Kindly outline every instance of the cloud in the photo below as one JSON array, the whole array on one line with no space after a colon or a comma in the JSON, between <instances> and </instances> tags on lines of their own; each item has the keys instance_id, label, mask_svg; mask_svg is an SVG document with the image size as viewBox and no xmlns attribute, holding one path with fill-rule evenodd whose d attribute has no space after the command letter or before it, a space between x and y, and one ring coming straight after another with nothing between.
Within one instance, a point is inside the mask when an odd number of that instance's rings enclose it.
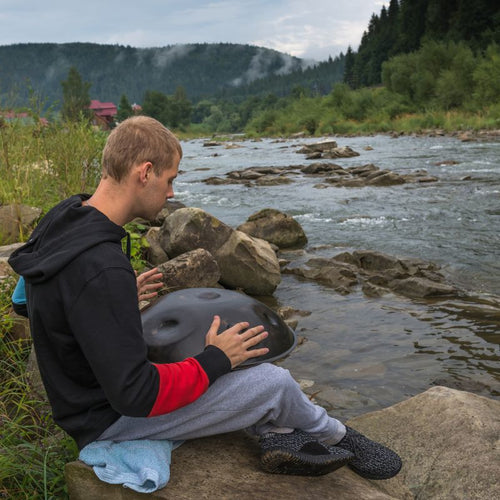
<instances>
[{"instance_id":1,"label":"cloud","mask_svg":"<svg viewBox=\"0 0 500 500\"><path fill-rule=\"evenodd\" d=\"M161 48L157 49L154 54L153 59L153 64L157 67L163 69L169 66L173 62L178 59L182 58L186 56L194 49L194 45L178 45L173 47Z\"/></svg>"}]
</instances>

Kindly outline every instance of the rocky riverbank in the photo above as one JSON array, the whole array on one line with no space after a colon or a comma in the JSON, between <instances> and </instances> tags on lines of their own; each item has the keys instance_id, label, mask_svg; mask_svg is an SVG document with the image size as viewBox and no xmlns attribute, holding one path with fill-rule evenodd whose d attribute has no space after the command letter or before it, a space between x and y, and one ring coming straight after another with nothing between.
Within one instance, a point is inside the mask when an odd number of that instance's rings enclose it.
<instances>
[{"instance_id":1,"label":"rocky riverbank","mask_svg":"<svg viewBox=\"0 0 500 500\"><path fill-rule=\"evenodd\" d=\"M189 500L195 498L231 500L236 498L246 500L303 498L349 500L403 500L418 499L422 500L455 499L479 500L496 498L497 488L496 480L500 459L497 446L500 432L500 402L444 387L436 387L385 409L351 419L348 424L369 436L392 447L403 459L403 470L394 478L384 481L372 481L359 477L346 466L328 475L314 478L271 475L260 471L257 445L253 439L241 432L188 441L172 453L171 479L166 487L148 496L155 499L177 498ZM71 500L105 499L110 500L135 500L144 496L118 485L109 485L98 480L90 467L80 462L72 462L66 466L66 476Z\"/></svg>"},{"instance_id":2,"label":"rocky riverbank","mask_svg":"<svg viewBox=\"0 0 500 500\"><path fill-rule=\"evenodd\" d=\"M322 478L287 478L265 475L258 468L258 448L249 438L239 433L193 441L182 446L173 456L172 479L168 486L155 494L153 498L204 496L208 498L265 498L271 494L276 498L288 498L299 491L322 498L491 498L495 487L491 479L499 465L499 456L493 445L500 434L498 401L443 387L436 387L393 406L352 419L351 425L391 446L402 455L405 465L402 473L392 480L375 483L360 478L346 468ZM307 237L298 223L284 212L267 209L252 214L245 223L234 229L205 211L169 202L145 235L149 242L147 257L152 265L158 265L164 274L165 288L163 292L192 287L224 287L236 289L252 295L272 295L284 274L291 274L329 286L343 296L359 289L369 298L393 294L416 300L441 300L453 297L468 297L468 292L449 282L435 263L394 256L368 250L336 253L328 257L314 255L314 249L307 247ZM67 477L71 498L138 498L133 492L99 482L88 467L76 462L67 466ZM317 384L312 380L300 380L305 393L334 412L346 395L345 391ZM282 306L279 311L290 325L295 326L308 311L298 311ZM18 244L0 248L1 276L11 273L5 260ZM36 364L30 365L34 394L43 398L43 391L36 376ZM500 306L491 302L492 314L499 314ZM234 484L235 473L240 479Z\"/></svg>"}]
</instances>

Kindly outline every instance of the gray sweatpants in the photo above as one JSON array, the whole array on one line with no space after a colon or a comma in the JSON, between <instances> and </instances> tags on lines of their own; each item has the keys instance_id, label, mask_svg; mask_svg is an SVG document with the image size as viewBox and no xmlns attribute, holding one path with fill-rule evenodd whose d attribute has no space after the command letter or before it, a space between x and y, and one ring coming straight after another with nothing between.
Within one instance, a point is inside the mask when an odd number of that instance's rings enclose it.
<instances>
[{"instance_id":1,"label":"gray sweatpants","mask_svg":"<svg viewBox=\"0 0 500 500\"><path fill-rule=\"evenodd\" d=\"M122 416L97 439L119 441L139 439L158 439L185 440L245 429L253 434L260 435L273 431L284 432L294 429L300 429L314 435L318 440L334 444L345 436L345 427L341 422L328 416L325 409L314 404L306 397L288 371L267 363L250 368L231 372L217 379L202 396L192 403L170 413L155 417L143 418Z\"/></svg>"}]
</instances>

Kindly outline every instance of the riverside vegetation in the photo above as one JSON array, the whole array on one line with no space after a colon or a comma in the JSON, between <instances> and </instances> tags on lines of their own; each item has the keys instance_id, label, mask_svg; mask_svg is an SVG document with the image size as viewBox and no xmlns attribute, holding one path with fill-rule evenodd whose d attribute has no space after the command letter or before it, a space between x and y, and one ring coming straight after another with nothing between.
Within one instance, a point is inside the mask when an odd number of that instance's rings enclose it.
<instances>
[{"instance_id":1,"label":"riverside vegetation","mask_svg":"<svg viewBox=\"0 0 500 500\"><path fill-rule=\"evenodd\" d=\"M15 320L11 314L11 296L17 280L13 275L0 280L0 498L18 499L67 498L63 464L76 458L78 453L73 441L58 430L44 401L31 390L26 368L31 350L31 341L12 335ZM0 123L0 205L13 204L24 204L42 208L43 213L62 199L78 192L93 192L100 175L100 157L106 137L105 133L89 126L88 122L57 123L46 126L24 124L18 121ZM140 251L141 237L131 225L133 247L132 252L135 267L140 268L143 264ZM24 240L29 235L20 233L19 240ZM4 244L0 234L0 245Z\"/></svg>"}]
</instances>

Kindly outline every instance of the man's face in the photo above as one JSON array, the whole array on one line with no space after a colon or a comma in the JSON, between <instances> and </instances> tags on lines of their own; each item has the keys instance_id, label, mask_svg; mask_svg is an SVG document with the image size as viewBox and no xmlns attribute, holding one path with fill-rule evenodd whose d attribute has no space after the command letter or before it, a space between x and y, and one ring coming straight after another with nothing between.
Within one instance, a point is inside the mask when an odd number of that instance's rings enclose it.
<instances>
[{"instance_id":1,"label":"man's face","mask_svg":"<svg viewBox=\"0 0 500 500\"><path fill-rule=\"evenodd\" d=\"M180 160L179 155L176 155L170 167L162 171L158 177L152 169L147 184L144 194L144 205L145 213L143 217L149 220L153 220L163 207L166 201L174 196L173 183L178 173L178 167Z\"/></svg>"}]
</instances>

